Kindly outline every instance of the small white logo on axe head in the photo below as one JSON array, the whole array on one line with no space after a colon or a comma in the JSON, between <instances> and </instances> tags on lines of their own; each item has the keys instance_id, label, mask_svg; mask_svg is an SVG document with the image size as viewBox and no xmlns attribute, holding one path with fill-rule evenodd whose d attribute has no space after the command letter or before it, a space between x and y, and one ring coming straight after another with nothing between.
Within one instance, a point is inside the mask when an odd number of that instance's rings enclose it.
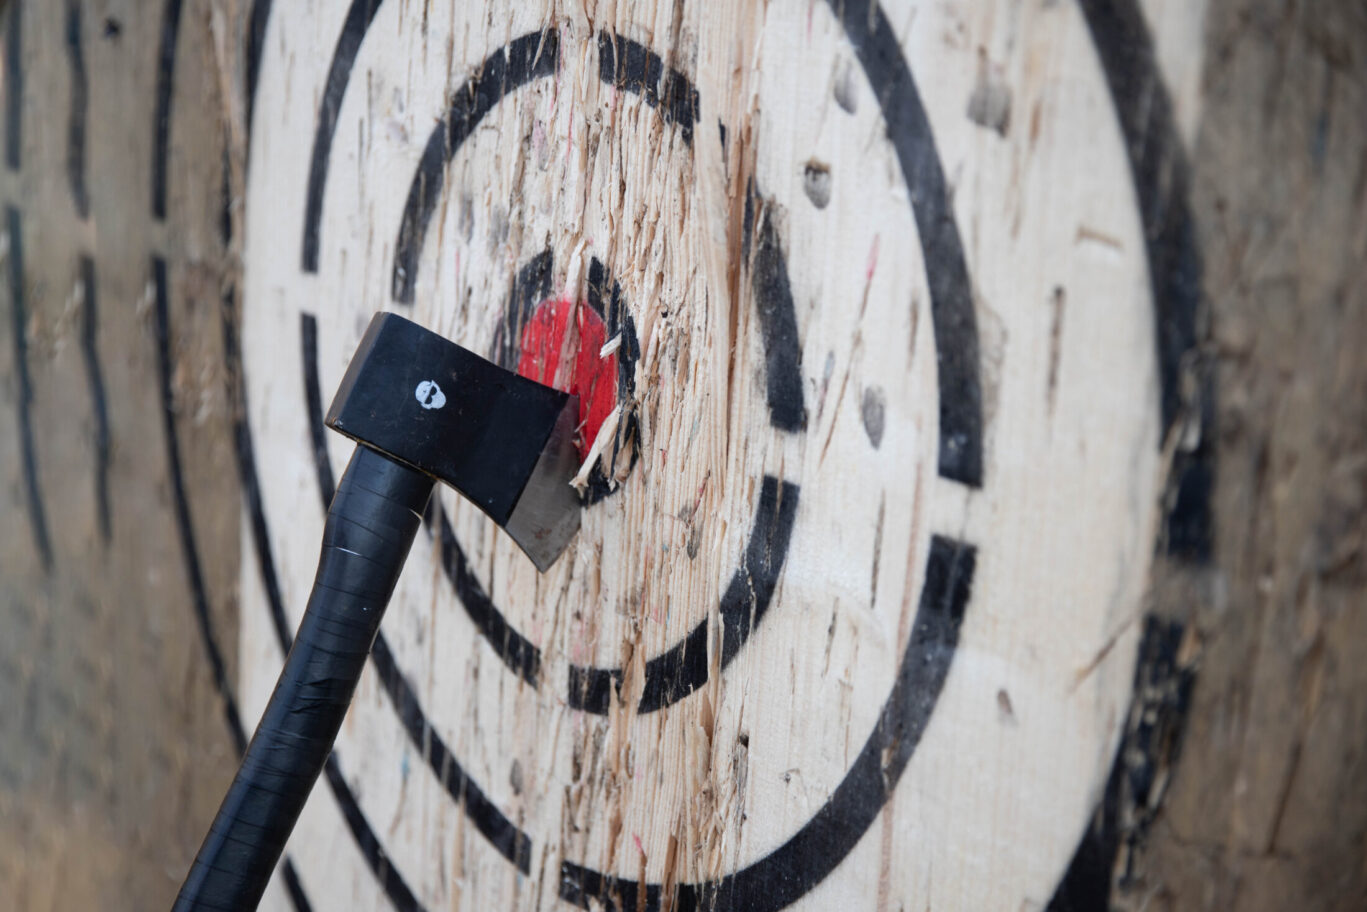
<instances>
[{"instance_id":1,"label":"small white logo on axe head","mask_svg":"<svg viewBox=\"0 0 1367 912\"><path fill-rule=\"evenodd\" d=\"M436 382L429 380L424 380L417 385L414 396L424 409L439 409L443 407L446 401L446 397Z\"/></svg>"}]
</instances>

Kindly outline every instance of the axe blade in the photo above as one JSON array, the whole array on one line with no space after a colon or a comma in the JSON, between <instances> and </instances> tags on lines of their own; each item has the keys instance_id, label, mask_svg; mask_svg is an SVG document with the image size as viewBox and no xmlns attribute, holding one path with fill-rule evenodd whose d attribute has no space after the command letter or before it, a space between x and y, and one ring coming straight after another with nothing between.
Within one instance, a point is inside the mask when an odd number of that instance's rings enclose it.
<instances>
[{"instance_id":1,"label":"axe blade","mask_svg":"<svg viewBox=\"0 0 1367 912\"><path fill-rule=\"evenodd\" d=\"M379 313L373 318L347 370L326 418L328 427L456 488L506 531L542 572L550 567L572 539L580 525L580 498L570 483L579 465L574 439L578 413L578 398L515 374L394 313Z\"/></svg>"}]
</instances>

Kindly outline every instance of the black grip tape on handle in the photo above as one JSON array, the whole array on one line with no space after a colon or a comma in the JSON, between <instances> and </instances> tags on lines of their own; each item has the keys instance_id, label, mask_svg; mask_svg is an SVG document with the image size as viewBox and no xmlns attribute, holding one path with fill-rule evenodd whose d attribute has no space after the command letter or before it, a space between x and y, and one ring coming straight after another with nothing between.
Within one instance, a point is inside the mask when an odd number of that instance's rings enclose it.
<instances>
[{"instance_id":1,"label":"black grip tape on handle","mask_svg":"<svg viewBox=\"0 0 1367 912\"><path fill-rule=\"evenodd\" d=\"M172 910L255 910L310 791L332 748L432 490L434 479L360 444L349 463L328 512L317 574L294 644L234 780L197 855Z\"/></svg>"}]
</instances>

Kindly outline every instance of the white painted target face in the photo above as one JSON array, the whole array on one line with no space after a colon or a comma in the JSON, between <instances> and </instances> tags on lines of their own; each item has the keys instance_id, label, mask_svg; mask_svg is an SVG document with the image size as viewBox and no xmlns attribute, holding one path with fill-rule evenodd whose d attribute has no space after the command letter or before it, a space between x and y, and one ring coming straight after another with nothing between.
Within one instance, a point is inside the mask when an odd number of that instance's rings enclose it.
<instances>
[{"instance_id":1,"label":"white painted target face","mask_svg":"<svg viewBox=\"0 0 1367 912\"><path fill-rule=\"evenodd\" d=\"M752 12L721 3L652 19L649 5L628 5L606 19L533 4L328 3L274 4L263 48L249 162L242 353L260 510L244 520L248 548L263 540L273 569L243 572L241 685L246 716L263 707L283 658L277 628L297 625L313 578L326 501L352 445L321 427L321 416L372 313L392 309L510 368L580 394L582 455L594 455L578 538L544 576L475 508L441 489L415 545L333 757L293 836L288 852L314 908L1043 908L1065 869L1104 783L1130 694L1142 596L1155 537L1162 425L1154 304L1130 165L1089 25L1075 5L777 4ZM395 390L396 407L452 408L463 392L435 386ZM290 907L278 885L266 905Z\"/></svg>"}]
</instances>

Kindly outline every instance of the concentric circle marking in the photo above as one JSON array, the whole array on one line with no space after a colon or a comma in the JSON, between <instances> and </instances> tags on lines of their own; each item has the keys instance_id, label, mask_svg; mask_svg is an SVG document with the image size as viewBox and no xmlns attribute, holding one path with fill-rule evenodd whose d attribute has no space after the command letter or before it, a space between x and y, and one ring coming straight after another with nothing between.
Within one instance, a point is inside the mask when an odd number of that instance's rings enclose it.
<instances>
[{"instance_id":1,"label":"concentric circle marking","mask_svg":"<svg viewBox=\"0 0 1367 912\"><path fill-rule=\"evenodd\" d=\"M791 835L720 879L681 885L681 878L651 884L566 861L560 867L561 898L584 905L591 897L634 909L639 898L652 908L672 892L681 907L780 907L803 895L839 866L894 790L950 677L947 674L967 617L969 595L992 583L996 551L985 552L971 505L959 519L931 502L931 525L936 529L915 575L922 581L913 622L889 696L843 778L802 826L786 828ZM979 344L973 290L926 112L919 103L901 48L882 10L842 5L836 10L880 108L904 180L925 262L939 402L937 474L947 485L932 499L942 503L947 495L963 504L993 498L998 463L986 458L985 414L1006 407L991 375L986 391L979 375ZM766 369L760 374L772 427L818 448L842 445L827 407L827 392L837 408L844 398L851 371L827 357L823 377L819 348L814 356L803 281L773 268L789 249L782 236L795 212L777 201L787 198L772 177L761 183L775 203L754 194L753 236L747 242ZM741 643L761 617L784 577L785 560L774 565L772 545L780 537L787 553L794 530L813 520L811 475L762 474L753 482L754 524L732 587L744 592L739 608L727 615L725 594L713 651L724 666L741 653L733 629ZM534 625L524 636L494 608L492 575L481 584L444 511L433 512L431 527L440 557L466 608L506 664L533 685L539 682L543 657ZM639 95L676 131L686 127L690 146L708 136L702 124L687 117L699 100L679 92L659 56L608 32L597 34L600 70L611 74L617 88ZM647 661L645 672L629 692L639 696L637 715L675 703L710 679L706 623L678 641L678 658L655 667ZM461 123L477 126L511 90L506 87L544 66L525 44L513 43L487 58L463 104ZM569 706L606 712L630 671L569 661ZM409 218L426 204L406 207L391 278L393 295L415 291L425 218ZM853 389L866 415L879 414L878 432L865 422L874 449L897 446L884 438L880 408L896 400L855 380ZM688 689L657 685L659 708L645 697L652 692L650 668L688 668L691 661L698 671L658 679L683 682ZM408 688L410 710L419 733L406 725L419 747L433 729ZM558 69L566 45L562 33L537 33L539 53L554 44ZM1000 331L989 326L986 359L999 358ZM528 337L519 333L503 345L521 351ZM871 277L879 250L875 236L867 268ZM797 514L797 482L804 482L803 513ZM765 306L766 299L791 302L787 308ZM411 246L413 270L400 269ZM555 72L528 75L517 87ZM545 844L541 838L527 844L533 854ZM772 528L786 524L789 530L776 538ZM840 199L840 173L834 183L835 201ZM561 300L548 294L534 305Z\"/></svg>"}]
</instances>

